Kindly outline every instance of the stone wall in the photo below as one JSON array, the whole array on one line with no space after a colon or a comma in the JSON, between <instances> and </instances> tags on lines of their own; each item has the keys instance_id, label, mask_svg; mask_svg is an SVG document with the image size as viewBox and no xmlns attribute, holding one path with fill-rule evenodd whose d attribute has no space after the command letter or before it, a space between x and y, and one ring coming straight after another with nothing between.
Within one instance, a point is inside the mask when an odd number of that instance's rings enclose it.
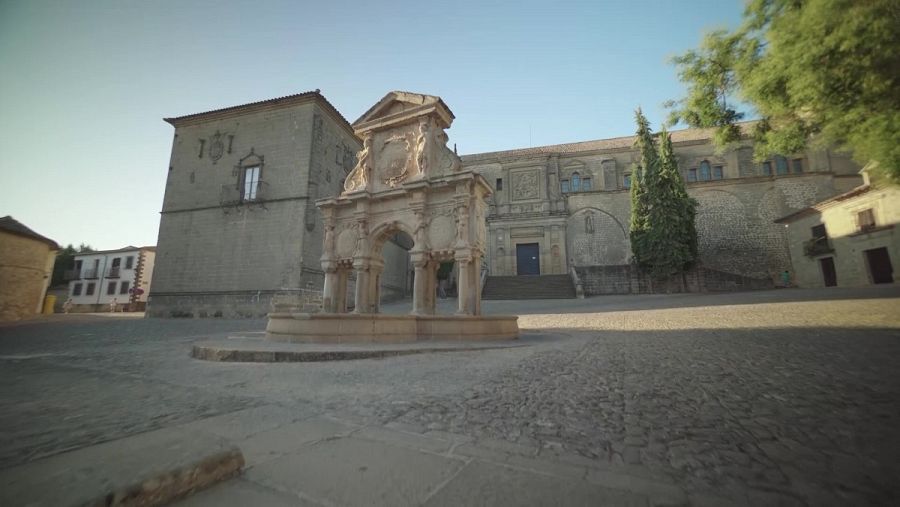
<instances>
[{"instance_id":1,"label":"stone wall","mask_svg":"<svg viewBox=\"0 0 900 507\"><path fill-rule=\"evenodd\" d=\"M612 265L610 266L585 266L575 268L586 295L667 293L733 291L738 290L769 289L775 286L771 278L753 278L701 267L690 270L682 277L676 277L666 280L654 280L632 265Z\"/></svg>"},{"instance_id":2,"label":"stone wall","mask_svg":"<svg viewBox=\"0 0 900 507\"><path fill-rule=\"evenodd\" d=\"M360 143L334 112L314 99L286 106L192 122L176 128L163 206L148 314L152 316L192 315L259 316L267 313L272 293L284 289L321 289L324 278L320 263L322 236L321 219L313 201L338 194ZM241 202L243 168L259 165L261 183L256 200Z\"/></svg>"},{"instance_id":3,"label":"stone wall","mask_svg":"<svg viewBox=\"0 0 900 507\"><path fill-rule=\"evenodd\" d=\"M46 243L14 234L0 231L0 321L18 320L38 314L42 306L44 294L49 283L57 252L51 249Z\"/></svg>"}]
</instances>

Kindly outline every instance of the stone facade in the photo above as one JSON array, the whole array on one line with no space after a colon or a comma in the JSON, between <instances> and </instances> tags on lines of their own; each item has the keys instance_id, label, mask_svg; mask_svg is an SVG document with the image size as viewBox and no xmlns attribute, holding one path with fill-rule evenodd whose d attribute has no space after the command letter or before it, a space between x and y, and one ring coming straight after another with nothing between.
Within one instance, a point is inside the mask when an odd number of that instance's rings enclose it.
<instances>
[{"instance_id":1,"label":"stone facade","mask_svg":"<svg viewBox=\"0 0 900 507\"><path fill-rule=\"evenodd\" d=\"M156 272L147 312L152 316L264 316L270 309L272 296L285 289L321 288L324 276L319 263L322 241L322 225L314 200L337 194L355 163L355 153L362 147L348 123L317 91L166 120L176 127L160 224Z\"/></svg>"},{"instance_id":2,"label":"stone facade","mask_svg":"<svg viewBox=\"0 0 900 507\"><path fill-rule=\"evenodd\" d=\"M802 287L816 287L835 286L848 287L895 283L898 277L895 273L900 262L900 233L895 229L900 220L900 190L895 186L881 186L866 184L778 220L787 231L789 251L793 263L792 282Z\"/></svg>"},{"instance_id":3,"label":"stone facade","mask_svg":"<svg viewBox=\"0 0 900 507\"><path fill-rule=\"evenodd\" d=\"M30 317L41 312L44 299L50 280L59 247L56 243L32 231L11 217L0 218L0 321L11 321Z\"/></svg>"},{"instance_id":4,"label":"stone facade","mask_svg":"<svg viewBox=\"0 0 900 507\"><path fill-rule=\"evenodd\" d=\"M522 244L538 244L540 274L561 274L573 268L582 275L586 294L645 292L630 270L631 254L629 238L630 199L628 184L632 168L639 158L631 137L462 156L463 165L482 174L495 188L488 218L489 249L485 260L493 275L514 275L524 273L517 264ZM674 148L690 194L698 201L697 229L701 258L700 267L706 275L695 278L705 281L700 290L714 290L725 287L765 286L774 284L779 274L791 266L783 227L773 223L774 219L836 194L860 181L859 168L848 157L825 150L812 150L760 164L752 161L752 146L748 141L723 153L717 153L706 130L685 130L672 132ZM599 272L618 273L614 276L594 277Z\"/></svg>"},{"instance_id":5,"label":"stone facade","mask_svg":"<svg viewBox=\"0 0 900 507\"><path fill-rule=\"evenodd\" d=\"M367 147L350 125L317 91L171 119L175 133L160 226L156 273L148 311L151 316L262 316L271 310L272 296L300 289L321 290L325 281L320 261L324 239L322 217L314 203L360 185L357 159L375 146L387 154L417 151L423 132L381 133ZM461 169L476 172L493 188L487 202L483 268L493 275L580 273L588 294L645 291L630 270L631 257L628 230L630 208L628 187L631 171L639 156L630 137L618 138L462 156ZM784 227L772 221L855 187L860 184L859 169L848 157L826 150L811 150L759 164L752 160L752 145L746 141L725 152L717 152L707 131L691 129L672 132L674 147L690 193L698 202L698 226L701 260L696 280L704 281L701 290L775 284L791 262ZM387 238L383 248L384 266L380 266L381 296L402 297L413 293L414 265L404 241ZM407 163L370 169L386 177L374 182L373 193L390 190L421 162L410 159ZM436 230L455 227L453 215L426 216ZM353 248L353 238L336 230L337 248ZM449 151L423 163L452 164L454 153ZM407 106L401 104L383 114L403 114ZM352 307L354 294L344 294L344 301ZM346 281L352 288L355 275L351 270ZM400 230L410 238L415 231Z\"/></svg>"}]
</instances>

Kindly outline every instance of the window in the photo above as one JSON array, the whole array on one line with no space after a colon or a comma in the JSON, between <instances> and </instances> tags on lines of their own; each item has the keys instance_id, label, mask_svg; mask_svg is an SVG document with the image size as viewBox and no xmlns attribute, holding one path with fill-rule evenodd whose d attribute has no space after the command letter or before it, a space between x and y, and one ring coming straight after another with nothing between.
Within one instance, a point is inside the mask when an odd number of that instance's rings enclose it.
<instances>
[{"instance_id":1,"label":"window","mask_svg":"<svg viewBox=\"0 0 900 507\"><path fill-rule=\"evenodd\" d=\"M241 201L252 201L257 199L257 194L260 181L260 166L252 166L244 169L244 173L243 184L241 192Z\"/></svg>"},{"instance_id":2,"label":"window","mask_svg":"<svg viewBox=\"0 0 900 507\"><path fill-rule=\"evenodd\" d=\"M561 180L561 189L562 193L569 193L570 189L569 182L569 180Z\"/></svg>"},{"instance_id":3,"label":"window","mask_svg":"<svg viewBox=\"0 0 900 507\"><path fill-rule=\"evenodd\" d=\"M496 190L502 190L502 178L497 178L496 181Z\"/></svg>"},{"instance_id":4,"label":"window","mask_svg":"<svg viewBox=\"0 0 900 507\"><path fill-rule=\"evenodd\" d=\"M623 187L626 189L630 189L631 185L631 174L625 174L623 178Z\"/></svg>"},{"instance_id":5,"label":"window","mask_svg":"<svg viewBox=\"0 0 900 507\"><path fill-rule=\"evenodd\" d=\"M775 158L776 170L776 174L781 175L788 174L789 171L788 167L788 163L786 158L782 156L776 156Z\"/></svg>"},{"instance_id":6,"label":"window","mask_svg":"<svg viewBox=\"0 0 900 507\"><path fill-rule=\"evenodd\" d=\"M695 168L691 168L688 172L687 177L687 181L690 182L696 182L697 180L697 169Z\"/></svg>"},{"instance_id":7,"label":"window","mask_svg":"<svg viewBox=\"0 0 900 507\"><path fill-rule=\"evenodd\" d=\"M869 208L871 209L866 209L857 213L857 221L858 227L860 231L866 231L875 228L876 225L874 216L873 209Z\"/></svg>"},{"instance_id":8,"label":"window","mask_svg":"<svg viewBox=\"0 0 900 507\"><path fill-rule=\"evenodd\" d=\"M827 240L827 233L826 228L824 224L820 224L811 228L812 234L813 239L817 239L826 238Z\"/></svg>"},{"instance_id":9,"label":"window","mask_svg":"<svg viewBox=\"0 0 900 507\"><path fill-rule=\"evenodd\" d=\"M117 282L113 281L108 283L107 291L107 295L112 295L116 293Z\"/></svg>"},{"instance_id":10,"label":"window","mask_svg":"<svg viewBox=\"0 0 900 507\"><path fill-rule=\"evenodd\" d=\"M119 294L128 294L130 283L129 281L122 281L120 285L120 287Z\"/></svg>"},{"instance_id":11,"label":"window","mask_svg":"<svg viewBox=\"0 0 900 507\"><path fill-rule=\"evenodd\" d=\"M586 177L582 179L582 191L591 191L592 187L591 177Z\"/></svg>"},{"instance_id":12,"label":"window","mask_svg":"<svg viewBox=\"0 0 900 507\"><path fill-rule=\"evenodd\" d=\"M73 285L72 296L80 296L82 292L83 284L81 283L76 283Z\"/></svg>"},{"instance_id":13,"label":"window","mask_svg":"<svg viewBox=\"0 0 900 507\"><path fill-rule=\"evenodd\" d=\"M703 161L700 165L699 177L701 181L707 181L711 179L711 172L710 165L708 161Z\"/></svg>"},{"instance_id":14,"label":"window","mask_svg":"<svg viewBox=\"0 0 900 507\"><path fill-rule=\"evenodd\" d=\"M723 166L714 166L713 169L712 179L716 180L720 180L723 179Z\"/></svg>"},{"instance_id":15,"label":"window","mask_svg":"<svg viewBox=\"0 0 900 507\"><path fill-rule=\"evenodd\" d=\"M95 284L94 282L90 282L89 284L88 282L86 289L85 294L89 296L94 294L95 290Z\"/></svg>"},{"instance_id":16,"label":"window","mask_svg":"<svg viewBox=\"0 0 900 507\"><path fill-rule=\"evenodd\" d=\"M767 176L771 176L772 174L772 166L770 161L767 161L762 163L762 174Z\"/></svg>"},{"instance_id":17,"label":"window","mask_svg":"<svg viewBox=\"0 0 900 507\"><path fill-rule=\"evenodd\" d=\"M799 159L794 159L792 162L792 170L795 174L799 174L803 173L803 159L797 158Z\"/></svg>"},{"instance_id":18,"label":"window","mask_svg":"<svg viewBox=\"0 0 900 507\"><path fill-rule=\"evenodd\" d=\"M134 265L134 256L129 256L127 257L126 258L126 262L125 269L132 269Z\"/></svg>"},{"instance_id":19,"label":"window","mask_svg":"<svg viewBox=\"0 0 900 507\"><path fill-rule=\"evenodd\" d=\"M571 188L572 192L576 192L580 191L580 187L581 179L579 173L575 172L572 176L571 181Z\"/></svg>"}]
</instances>

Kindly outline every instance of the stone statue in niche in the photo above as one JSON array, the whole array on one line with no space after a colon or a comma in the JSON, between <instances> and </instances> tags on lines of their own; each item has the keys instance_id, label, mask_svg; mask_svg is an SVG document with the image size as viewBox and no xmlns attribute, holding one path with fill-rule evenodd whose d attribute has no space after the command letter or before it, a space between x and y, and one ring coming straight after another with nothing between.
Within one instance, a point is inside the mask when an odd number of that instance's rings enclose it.
<instances>
[{"instance_id":1,"label":"stone statue in niche","mask_svg":"<svg viewBox=\"0 0 900 507\"><path fill-rule=\"evenodd\" d=\"M594 234L594 219L593 212L589 211L585 215L584 222L585 232L590 234Z\"/></svg>"},{"instance_id":2,"label":"stone statue in niche","mask_svg":"<svg viewBox=\"0 0 900 507\"><path fill-rule=\"evenodd\" d=\"M457 246L468 246L468 208L465 206L460 206L457 210L456 222L457 234Z\"/></svg>"},{"instance_id":3,"label":"stone statue in niche","mask_svg":"<svg viewBox=\"0 0 900 507\"><path fill-rule=\"evenodd\" d=\"M423 119L419 124L419 132L416 141L416 158L419 174L426 174L428 163L428 139L429 127L427 119Z\"/></svg>"},{"instance_id":4,"label":"stone statue in niche","mask_svg":"<svg viewBox=\"0 0 900 507\"><path fill-rule=\"evenodd\" d=\"M356 255L365 255L368 250L368 237L369 233L368 228L368 222L365 220L360 220L357 224L357 238Z\"/></svg>"},{"instance_id":5,"label":"stone statue in niche","mask_svg":"<svg viewBox=\"0 0 900 507\"><path fill-rule=\"evenodd\" d=\"M365 189L368 183L369 175L371 171L371 161L372 135L370 131L366 135L363 142L363 148L359 153L357 157L358 161L355 167L348 176L344 183L344 192L352 192Z\"/></svg>"}]
</instances>

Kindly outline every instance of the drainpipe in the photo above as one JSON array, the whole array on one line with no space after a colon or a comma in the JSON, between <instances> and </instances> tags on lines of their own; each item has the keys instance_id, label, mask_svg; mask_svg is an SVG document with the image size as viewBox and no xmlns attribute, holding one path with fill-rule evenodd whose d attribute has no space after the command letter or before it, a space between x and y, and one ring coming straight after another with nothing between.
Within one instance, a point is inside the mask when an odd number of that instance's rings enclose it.
<instances>
[{"instance_id":1,"label":"drainpipe","mask_svg":"<svg viewBox=\"0 0 900 507\"><path fill-rule=\"evenodd\" d=\"M99 307L99 303L102 292L101 293L104 282L104 275L106 266L108 259L106 253L103 258L103 267L101 271L100 270L100 275L98 280L97 293L97 298L96 303Z\"/></svg>"}]
</instances>

